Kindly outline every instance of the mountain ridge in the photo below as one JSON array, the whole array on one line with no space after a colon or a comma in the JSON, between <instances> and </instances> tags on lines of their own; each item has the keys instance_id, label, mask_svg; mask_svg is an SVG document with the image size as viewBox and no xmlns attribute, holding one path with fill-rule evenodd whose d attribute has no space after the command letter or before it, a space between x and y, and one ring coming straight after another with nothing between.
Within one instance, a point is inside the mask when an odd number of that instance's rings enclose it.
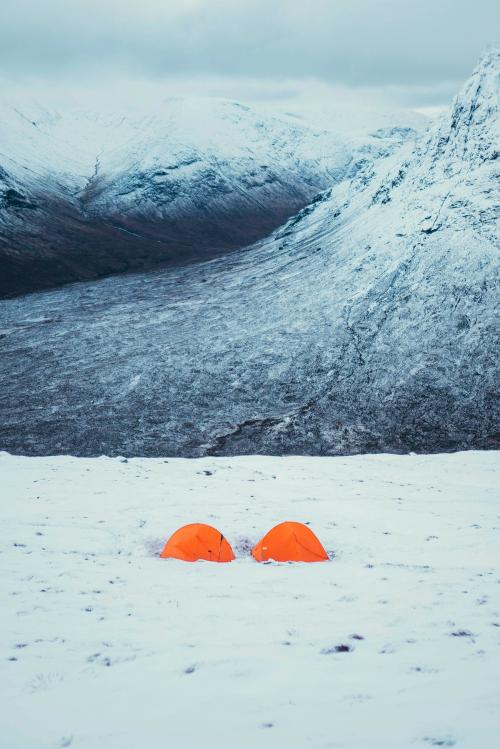
<instances>
[{"instance_id":1,"label":"mountain ridge","mask_svg":"<svg viewBox=\"0 0 500 749\"><path fill-rule=\"evenodd\" d=\"M410 127L353 140L335 132L311 127L290 117L265 115L230 99L169 99L144 112L68 110L64 114L27 104L0 110L0 261L2 269L0 295L8 296L115 273L202 260L252 243L271 232L323 190L343 177L357 149L362 145L372 158L382 157L416 134Z\"/></svg>"},{"instance_id":2,"label":"mountain ridge","mask_svg":"<svg viewBox=\"0 0 500 749\"><path fill-rule=\"evenodd\" d=\"M2 303L2 422L0 440L5 449L33 454L223 455L256 453L325 455L364 452L438 451L498 447L498 234L495 226L498 162L494 155L494 114L498 108L498 54L480 64L450 111L413 145L409 142L383 159L359 158L352 160L343 180L322 194L269 237L244 250L193 266L100 281ZM482 99L473 98L480 80Z\"/></svg>"}]
</instances>

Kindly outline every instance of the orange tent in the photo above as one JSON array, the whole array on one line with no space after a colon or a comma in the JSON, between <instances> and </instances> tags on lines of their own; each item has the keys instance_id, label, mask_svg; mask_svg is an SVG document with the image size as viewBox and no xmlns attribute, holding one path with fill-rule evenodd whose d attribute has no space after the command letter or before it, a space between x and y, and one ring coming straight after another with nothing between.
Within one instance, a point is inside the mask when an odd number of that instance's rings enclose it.
<instances>
[{"instance_id":1,"label":"orange tent","mask_svg":"<svg viewBox=\"0 0 500 749\"><path fill-rule=\"evenodd\" d=\"M185 561L196 561L201 559L214 562L230 562L235 558L231 546L222 534L212 526L197 523L184 526L176 531L167 542L160 556L164 558L173 558Z\"/></svg>"},{"instance_id":2,"label":"orange tent","mask_svg":"<svg viewBox=\"0 0 500 749\"><path fill-rule=\"evenodd\" d=\"M306 525L296 522L284 522L271 529L253 549L252 554L257 561L262 562L272 560L283 562L290 561L319 562L327 560L328 556L322 545L315 535Z\"/></svg>"}]
</instances>

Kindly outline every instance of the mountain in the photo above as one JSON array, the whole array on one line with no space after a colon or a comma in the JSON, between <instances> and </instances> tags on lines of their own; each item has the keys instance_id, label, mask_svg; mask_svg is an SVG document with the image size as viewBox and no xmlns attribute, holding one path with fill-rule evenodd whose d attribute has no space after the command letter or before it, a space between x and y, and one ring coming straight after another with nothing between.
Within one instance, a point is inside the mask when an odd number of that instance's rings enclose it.
<instances>
[{"instance_id":1,"label":"mountain","mask_svg":"<svg viewBox=\"0 0 500 749\"><path fill-rule=\"evenodd\" d=\"M204 263L80 285L2 303L1 410L0 444L6 449L26 453L205 455L248 453L295 453L328 454L383 451L430 451L499 446L496 312L498 305L498 235L495 223L497 202L499 54L493 51L483 59L447 114L414 143L410 141L382 160L358 153L348 166L343 180L319 196L272 235L250 247Z\"/></svg>"},{"instance_id":2,"label":"mountain","mask_svg":"<svg viewBox=\"0 0 500 749\"><path fill-rule=\"evenodd\" d=\"M371 136L351 138L331 130L314 127L291 116L272 116L233 101L218 99L191 99L171 98L138 108L110 107L96 111L71 104L58 108L41 106L23 96L0 109L0 296L8 296L73 281L100 277L111 273L204 259L248 244L267 235L321 191L341 179L359 146L376 158L387 154L415 132L411 127L401 127L393 131L380 129Z\"/></svg>"}]
</instances>

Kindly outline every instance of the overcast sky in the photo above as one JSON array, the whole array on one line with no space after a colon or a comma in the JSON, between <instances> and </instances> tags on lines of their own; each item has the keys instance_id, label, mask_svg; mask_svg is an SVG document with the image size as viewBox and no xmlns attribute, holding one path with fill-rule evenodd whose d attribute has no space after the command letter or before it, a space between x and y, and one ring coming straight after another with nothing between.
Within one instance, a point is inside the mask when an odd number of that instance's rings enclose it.
<instances>
[{"instance_id":1,"label":"overcast sky","mask_svg":"<svg viewBox=\"0 0 500 749\"><path fill-rule=\"evenodd\" d=\"M235 89L235 81L246 79L254 92L275 91L277 81L311 79L327 85L394 90L414 105L446 103L450 95L470 73L483 49L495 42L495 31L500 28L500 0L0 0L0 75L6 80L40 79L50 83L99 80L130 76L150 80L178 80L212 77Z\"/></svg>"}]
</instances>

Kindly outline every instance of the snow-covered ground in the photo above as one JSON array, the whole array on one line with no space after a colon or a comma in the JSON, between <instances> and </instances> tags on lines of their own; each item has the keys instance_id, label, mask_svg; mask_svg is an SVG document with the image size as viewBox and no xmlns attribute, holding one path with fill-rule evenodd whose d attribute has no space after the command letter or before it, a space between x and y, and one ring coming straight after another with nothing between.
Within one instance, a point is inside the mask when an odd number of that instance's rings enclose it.
<instances>
[{"instance_id":1,"label":"snow-covered ground","mask_svg":"<svg viewBox=\"0 0 500 749\"><path fill-rule=\"evenodd\" d=\"M154 747L312 749L400 749L437 746L461 749L497 749L500 733L500 548L499 453L469 452L434 456L266 457L184 459L24 458L1 453L2 520L0 744L7 749L148 749ZM257 564L248 550L273 524L286 519L308 522L332 556L330 562L315 564ZM158 552L173 530L193 520L215 524L232 542L237 561L226 565L159 560Z\"/></svg>"}]
</instances>

